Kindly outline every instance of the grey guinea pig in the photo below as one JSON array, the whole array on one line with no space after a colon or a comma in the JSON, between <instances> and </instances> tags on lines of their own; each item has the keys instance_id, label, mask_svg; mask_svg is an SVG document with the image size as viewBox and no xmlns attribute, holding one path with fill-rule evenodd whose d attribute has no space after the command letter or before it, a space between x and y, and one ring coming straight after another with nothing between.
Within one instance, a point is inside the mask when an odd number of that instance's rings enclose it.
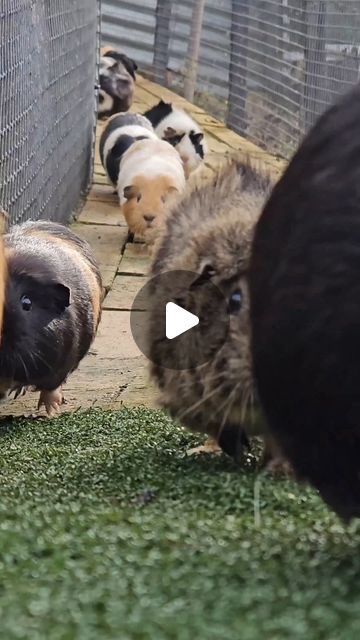
<instances>
[{"instance_id":1,"label":"grey guinea pig","mask_svg":"<svg viewBox=\"0 0 360 640\"><path fill-rule=\"evenodd\" d=\"M137 65L134 61L124 54L107 47L101 50L99 74L99 80L100 84L98 114L98 118L106 118L116 113L128 111L132 104L135 86Z\"/></svg>"},{"instance_id":2,"label":"grey guinea pig","mask_svg":"<svg viewBox=\"0 0 360 640\"><path fill-rule=\"evenodd\" d=\"M158 355L160 351L174 360L181 361L182 353L176 353L176 340L169 342L163 334L161 316L163 309L157 303L156 294L151 308L148 333L149 351L157 356L152 358L151 373L160 390L160 404L190 429L208 434L227 453L238 459L241 455L242 446L247 440L246 434L256 434L256 428L248 419L251 414L251 406L255 395L250 344L249 305L247 273L254 227L271 187L271 177L262 177L248 162L242 163L234 159L208 184L197 185L169 214L163 234L154 247L151 275L155 276L170 271L184 270L192 272L204 282L210 281L218 287L227 301L229 318L229 329L225 343L215 352L210 360L201 366L183 370L176 370L160 366ZM181 291L182 306L203 317L212 316L216 338L216 310L207 309L206 288L201 284L196 290L195 312L190 299L191 291ZM173 291L159 292L170 299Z\"/></svg>"},{"instance_id":3,"label":"grey guinea pig","mask_svg":"<svg viewBox=\"0 0 360 640\"><path fill-rule=\"evenodd\" d=\"M14 227L4 237L5 258L7 271L3 331L0 349L0 397L5 398L12 392L16 393L28 387L40 391L39 407L44 404L48 416L55 415L63 401L61 387L70 373L76 369L88 350L95 336L101 314L102 286L100 271L89 245L66 227L52 222L40 221L25 223Z\"/></svg>"}]
</instances>

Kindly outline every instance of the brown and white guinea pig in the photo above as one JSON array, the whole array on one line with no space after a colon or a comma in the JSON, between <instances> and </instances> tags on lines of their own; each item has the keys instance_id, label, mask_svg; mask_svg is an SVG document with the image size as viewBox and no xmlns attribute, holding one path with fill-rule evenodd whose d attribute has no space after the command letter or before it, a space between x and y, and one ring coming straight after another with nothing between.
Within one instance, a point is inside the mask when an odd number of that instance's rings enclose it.
<instances>
[{"instance_id":1,"label":"brown and white guinea pig","mask_svg":"<svg viewBox=\"0 0 360 640\"><path fill-rule=\"evenodd\" d=\"M110 121L103 133L100 140L100 156L109 178L117 188L120 204L131 234L138 234L144 236L147 242L152 242L163 222L165 214L173 198L185 189L185 178L183 166L180 156L174 148L166 142L159 140L152 130L152 126L143 116L136 114L125 114L117 116Z\"/></svg>"},{"instance_id":2,"label":"brown and white guinea pig","mask_svg":"<svg viewBox=\"0 0 360 640\"><path fill-rule=\"evenodd\" d=\"M241 449L248 435L256 434L258 426L251 422L251 406L255 395L250 347L249 305L247 275L253 230L271 185L271 178L260 176L250 164L232 160L211 182L195 186L168 214L163 233L154 245L151 276L175 272L175 277L155 278L154 291L150 294L147 344L151 362L151 373L160 391L160 404L190 429L207 434L216 440L224 451L237 459L241 456ZM199 326L170 341L165 337L163 320L164 308L160 300L173 300L175 295L175 302L200 318ZM187 364L189 353L200 355L198 367L196 357L191 368L182 368L181 363ZM193 274L190 284L186 276L183 282L179 271ZM214 291L221 291L222 303L218 296L213 296ZM206 351L210 356L204 363L202 356Z\"/></svg>"},{"instance_id":3,"label":"brown and white guinea pig","mask_svg":"<svg viewBox=\"0 0 360 640\"><path fill-rule=\"evenodd\" d=\"M117 113L127 111L131 106L133 99L136 77L136 73L137 67L136 63L127 56L109 47L101 48L99 75L100 88L99 93L98 118L105 118Z\"/></svg>"},{"instance_id":4,"label":"brown and white guinea pig","mask_svg":"<svg viewBox=\"0 0 360 640\"><path fill-rule=\"evenodd\" d=\"M204 134L196 122L184 111L175 107L171 104L161 100L158 104L148 110L143 114L152 124L156 133L159 138L167 141L176 148L184 164L185 174L187 178L203 162L207 149Z\"/></svg>"},{"instance_id":5,"label":"brown and white guinea pig","mask_svg":"<svg viewBox=\"0 0 360 640\"><path fill-rule=\"evenodd\" d=\"M48 415L55 415L63 400L61 387L70 373L76 369L88 350L95 336L101 314L102 284L99 268L89 245L67 228L59 224L46 221L24 223L14 227L4 237L4 244L7 272L2 341L0 347L0 394L3 399L12 393L28 387L40 391L39 406L44 405Z\"/></svg>"}]
</instances>

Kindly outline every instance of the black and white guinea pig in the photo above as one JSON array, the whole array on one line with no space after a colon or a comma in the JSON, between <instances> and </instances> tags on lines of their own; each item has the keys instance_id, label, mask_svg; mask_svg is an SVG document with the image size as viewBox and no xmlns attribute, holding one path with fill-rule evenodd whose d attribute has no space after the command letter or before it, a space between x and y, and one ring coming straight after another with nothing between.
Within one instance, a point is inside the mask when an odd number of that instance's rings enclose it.
<instances>
[{"instance_id":1,"label":"black and white guinea pig","mask_svg":"<svg viewBox=\"0 0 360 640\"><path fill-rule=\"evenodd\" d=\"M125 55L109 48L103 48L101 52L100 62L99 77L100 86L99 95L98 118L105 118L120 112L126 112L131 106L133 99L136 77L135 71L138 69L136 63Z\"/></svg>"},{"instance_id":2,"label":"black and white guinea pig","mask_svg":"<svg viewBox=\"0 0 360 640\"><path fill-rule=\"evenodd\" d=\"M175 147L180 155L184 165L184 170L187 177L199 166L204 159L207 149L204 134L195 121L184 111L175 107L172 104L161 101L143 114L151 122L157 135L162 139L167 141Z\"/></svg>"},{"instance_id":3,"label":"black and white guinea pig","mask_svg":"<svg viewBox=\"0 0 360 640\"><path fill-rule=\"evenodd\" d=\"M63 400L61 387L70 373L76 369L88 350L95 336L101 314L102 286L100 271L89 245L67 228L59 224L46 221L24 223L14 227L4 237L5 258L7 271L2 341L0 347L0 395L3 400L12 392L16 393L25 388L30 388L41 391L38 406L44 405L48 416L56 415Z\"/></svg>"},{"instance_id":4,"label":"black and white guinea pig","mask_svg":"<svg viewBox=\"0 0 360 640\"><path fill-rule=\"evenodd\" d=\"M147 118L140 114L132 114L128 113L114 115L108 122L100 138L99 151L102 164L111 183L115 186L117 186L120 164L123 155L130 147L135 142L149 138L159 140L153 129L152 125Z\"/></svg>"}]
</instances>

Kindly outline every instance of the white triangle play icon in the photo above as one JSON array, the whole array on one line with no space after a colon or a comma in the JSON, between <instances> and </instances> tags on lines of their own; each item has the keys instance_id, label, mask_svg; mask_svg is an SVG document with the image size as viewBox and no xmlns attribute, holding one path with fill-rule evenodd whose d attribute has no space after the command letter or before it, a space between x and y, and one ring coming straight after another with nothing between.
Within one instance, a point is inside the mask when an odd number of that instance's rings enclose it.
<instances>
[{"instance_id":1,"label":"white triangle play icon","mask_svg":"<svg viewBox=\"0 0 360 640\"><path fill-rule=\"evenodd\" d=\"M199 318L195 315L176 304L171 302L166 304L166 337L171 340L199 324Z\"/></svg>"}]
</instances>

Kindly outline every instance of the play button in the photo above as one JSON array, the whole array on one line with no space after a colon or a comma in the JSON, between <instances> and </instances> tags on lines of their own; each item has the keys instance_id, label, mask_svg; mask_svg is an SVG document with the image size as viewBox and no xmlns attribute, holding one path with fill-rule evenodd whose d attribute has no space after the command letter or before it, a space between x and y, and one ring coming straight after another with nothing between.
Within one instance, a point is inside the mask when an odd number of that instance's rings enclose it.
<instances>
[{"instance_id":1,"label":"play button","mask_svg":"<svg viewBox=\"0 0 360 640\"><path fill-rule=\"evenodd\" d=\"M173 302L168 302L166 305L166 338L171 340L175 338L199 324L199 318L194 314L189 312Z\"/></svg>"},{"instance_id":2,"label":"play button","mask_svg":"<svg viewBox=\"0 0 360 640\"><path fill-rule=\"evenodd\" d=\"M226 340L229 322L227 302L222 293L211 281L203 281L196 272L177 270L163 273L152 278L139 290L133 302L130 319L132 334L137 346L151 362L162 367L176 370L193 369L210 361L221 348Z\"/></svg>"}]
</instances>

